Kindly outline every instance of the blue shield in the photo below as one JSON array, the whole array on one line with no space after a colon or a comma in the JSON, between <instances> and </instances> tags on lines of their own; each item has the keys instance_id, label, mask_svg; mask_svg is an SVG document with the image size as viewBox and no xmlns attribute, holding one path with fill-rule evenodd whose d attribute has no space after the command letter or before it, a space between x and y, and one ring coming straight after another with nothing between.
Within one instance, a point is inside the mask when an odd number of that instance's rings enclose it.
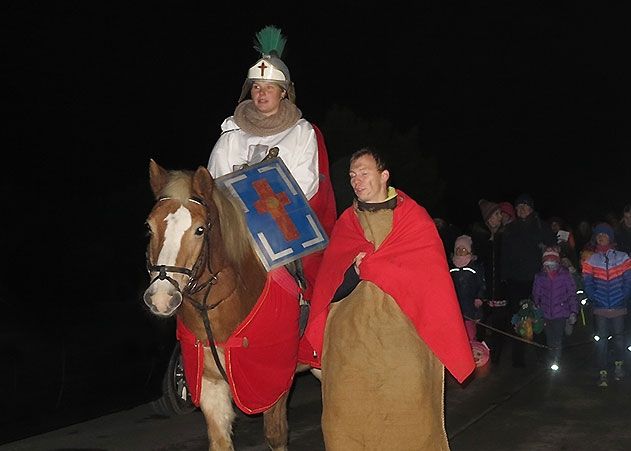
<instances>
[{"instance_id":1,"label":"blue shield","mask_svg":"<svg viewBox=\"0 0 631 451\"><path fill-rule=\"evenodd\" d=\"M281 159L276 157L231 173L215 179L217 186L225 192L236 198L243 209L251 239L263 264L268 271L304 256L322 249L328 244L328 238L323 228L299 186Z\"/></svg>"}]
</instances>

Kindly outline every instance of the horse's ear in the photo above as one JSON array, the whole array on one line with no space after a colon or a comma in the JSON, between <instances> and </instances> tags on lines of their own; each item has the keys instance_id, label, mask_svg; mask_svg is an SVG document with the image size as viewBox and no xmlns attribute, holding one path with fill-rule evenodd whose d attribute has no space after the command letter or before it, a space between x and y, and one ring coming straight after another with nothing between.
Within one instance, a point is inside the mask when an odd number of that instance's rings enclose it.
<instances>
[{"instance_id":1,"label":"horse's ear","mask_svg":"<svg viewBox=\"0 0 631 451\"><path fill-rule=\"evenodd\" d=\"M157 198L159 197L167 182L168 175L167 171L152 159L150 159L149 169L150 183L153 194Z\"/></svg>"},{"instance_id":2,"label":"horse's ear","mask_svg":"<svg viewBox=\"0 0 631 451\"><path fill-rule=\"evenodd\" d=\"M203 198L208 201L210 201L210 197L215 186L214 181L210 173L206 167L200 166L195 172L193 178L193 191L198 194Z\"/></svg>"}]
</instances>

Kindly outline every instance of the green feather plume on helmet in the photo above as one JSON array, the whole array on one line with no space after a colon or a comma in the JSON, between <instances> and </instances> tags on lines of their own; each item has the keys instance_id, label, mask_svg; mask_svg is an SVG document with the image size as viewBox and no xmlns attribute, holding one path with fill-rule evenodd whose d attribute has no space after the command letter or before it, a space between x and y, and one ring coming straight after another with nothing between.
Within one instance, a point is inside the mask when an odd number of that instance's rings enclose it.
<instances>
[{"instance_id":1,"label":"green feather plume on helmet","mask_svg":"<svg viewBox=\"0 0 631 451\"><path fill-rule=\"evenodd\" d=\"M284 49L286 43L286 39L282 34L281 30L274 26L266 26L257 33L256 34L254 40L254 48L262 54L260 55L270 55L273 53L280 58Z\"/></svg>"}]
</instances>

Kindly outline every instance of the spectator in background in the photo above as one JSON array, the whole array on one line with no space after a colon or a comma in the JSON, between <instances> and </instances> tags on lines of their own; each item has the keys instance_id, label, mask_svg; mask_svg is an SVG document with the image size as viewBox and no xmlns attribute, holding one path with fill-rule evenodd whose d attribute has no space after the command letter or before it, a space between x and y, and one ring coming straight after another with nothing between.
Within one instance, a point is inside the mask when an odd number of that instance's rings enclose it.
<instances>
[{"instance_id":1,"label":"spectator in background","mask_svg":"<svg viewBox=\"0 0 631 451\"><path fill-rule=\"evenodd\" d=\"M612 211L610 211L605 214L605 222L606 222L614 229L619 224L620 220L620 219L616 213Z\"/></svg>"},{"instance_id":2,"label":"spectator in background","mask_svg":"<svg viewBox=\"0 0 631 451\"><path fill-rule=\"evenodd\" d=\"M576 295L580 311L583 312L583 306L588 303L588 299L584 291L584 286L581 271L582 261L579 256L579 260L576 267L568 258L560 258L561 265L566 268L572 277L576 288ZM571 335L574 327L574 323L570 324L566 324L566 335ZM584 315L582 320L585 321ZM587 254L585 254L585 258L587 258Z\"/></svg>"},{"instance_id":3,"label":"spectator in background","mask_svg":"<svg viewBox=\"0 0 631 451\"><path fill-rule=\"evenodd\" d=\"M597 363L599 371L598 387L607 387L609 370L608 351L609 342L613 342L614 360L614 379L618 381L624 378L623 362L625 349L624 336L625 318L627 314L627 303L631 295L631 259L628 254L616 250L614 244L614 231L610 224L603 222L595 226L593 231L594 251L583 263L582 274L586 293L592 304L596 333L599 338L596 343L597 351Z\"/></svg>"},{"instance_id":4,"label":"spectator in background","mask_svg":"<svg viewBox=\"0 0 631 451\"><path fill-rule=\"evenodd\" d=\"M578 263L578 259L573 231L569 226L564 219L558 216L553 216L548 219L548 222L553 232L557 238L557 242L561 259L568 258L575 267Z\"/></svg>"},{"instance_id":5,"label":"spectator in background","mask_svg":"<svg viewBox=\"0 0 631 451\"><path fill-rule=\"evenodd\" d=\"M575 229L574 237L575 239L575 247L578 258L583 251L592 247L592 225L588 220L584 219L579 221Z\"/></svg>"},{"instance_id":6,"label":"spectator in background","mask_svg":"<svg viewBox=\"0 0 631 451\"><path fill-rule=\"evenodd\" d=\"M544 328L546 337L546 343L549 349L549 364L551 369L558 370L562 351L563 338L566 326L575 324L577 320L578 304L576 293L576 286L571 274L561 263L560 255L556 247L550 247L545 250L542 256L542 270L535 275L532 291L532 299L535 305L542 311L545 322Z\"/></svg>"},{"instance_id":7,"label":"spectator in background","mask_svg":"<svg viewBox=\"0 0 631 451\"><path fill-rule=\"evenodd\" d=\"M625 252L631 256L631 204L627 204L623 207L622 214L622 218L615 228L614 230L615 236L616 249L620 251Z\"/></svg>"},{"instance_id":8,"label":"spectator in background","mask_svg":"<svg viewBox=\"0 0 631 451\"><path fill-rule=\"evenodd\" d=\"M516 214L512 204L509 202L505 201L499 203L501 211L502 219L502 224L505 225L509 223L514 221L516 217Z\"/></svg>"},{"instance_id":9,"label":"spectator in background","mask_svg":"<svg viewBox=\"0 0 631 451\"><path fill-rule=\"evenodd\" d=\"M450 273L453 280L468 336L470 341L477 340L477 323L481 318L481 308L485 291L485 286L484 269L482 264L472 252L472 238L468 235L461 235L455 241L453 252L451 255Z\"/></svg>"},{"instance_id":10,"label":"spectator in background","mask_svg":"<svg viewBox=\"0 0 631 451\"><path fill-rule=\"evenodd\" d=\"M516 220L506 226L502 243L501 260L502 276L506 283L506 293L509 304L510 315L515 314L520 310L522 300L530 298L535 274L540 271L543 249L556 245L556 237L547 223L541 220L534 209L534 199L529 194L522 194L515 199ZM514 367L525 367L524 351L525 352L524 342L513 339L512 362Z\"/></svg>"},{"instance_id":11,"label":"spectator in background","mask_svg":"<svg viewBox=\"0 0 631 451\"><path fill-rule=\"evenodd\" d=\"M622 217L618 224L614 228L614 233L616 250L627 253L631 258L631 204L626 204L622 210ZM625 330L627 331L631 330L631 316L628 314L625 318ZM631 299L627 299L627 309L631 308Z\"/></svg>"},{"instance_id":12,"label":"spectator in background","mask_svg":"<svg viewBox=\"0 0 631 451\"><path fill-rule=\"evenodd\" d=\"M502 211L499 204L481 198L478 203L483 221L482 223L476 221L472 224L470 232L473 242L473 252L484 267L485 273L485 290L482 322L488 324L491 328L486 329L484 340L490 348L490 358L492 365L499 362L505 340L505 333L510 333L510 319L505 292L505 284L502 280L501 271L501 257L502 239L504 228L502 224Z\"/></svg>"}]
</instances>

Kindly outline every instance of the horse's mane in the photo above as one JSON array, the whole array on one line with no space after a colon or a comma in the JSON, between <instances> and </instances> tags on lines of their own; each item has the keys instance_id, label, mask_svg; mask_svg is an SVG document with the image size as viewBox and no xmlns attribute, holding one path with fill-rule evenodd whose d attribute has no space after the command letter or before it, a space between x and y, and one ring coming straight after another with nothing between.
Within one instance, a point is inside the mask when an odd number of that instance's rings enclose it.
<instances>
[{"instance_id":1,"label":"horse's mane","mask_svg":"<svg viewBox=\"0 0 631 451\"><path fill-rule=\"evenodd\" d=\"M212 193L213 200L218 210L218 215L220 219L220 225L226 257L235 265L239 265L245 261L251 248L249 237L249 232L245 221L245 217L241 208L233 197L225 193L216 186Z\"/></svg>"},{"instance_id":2,"label":"horse's mane","mask_svg":"<svg viewBox=\"0 0 631 451\"><path fill-rule=\"evenodd\" d=\"M243 213L240 207L233 198L225 193L215 185L212 194L212 199L218 211L219 220L225 255L231 263L238 266L248 257L248 252L251 248L250 242L248 238L248 231ZM168 181L160 195L178 200L184 204L193 196L192 188L193 171L179 170L169 171Z\"/></svg>"}]
</instances>

